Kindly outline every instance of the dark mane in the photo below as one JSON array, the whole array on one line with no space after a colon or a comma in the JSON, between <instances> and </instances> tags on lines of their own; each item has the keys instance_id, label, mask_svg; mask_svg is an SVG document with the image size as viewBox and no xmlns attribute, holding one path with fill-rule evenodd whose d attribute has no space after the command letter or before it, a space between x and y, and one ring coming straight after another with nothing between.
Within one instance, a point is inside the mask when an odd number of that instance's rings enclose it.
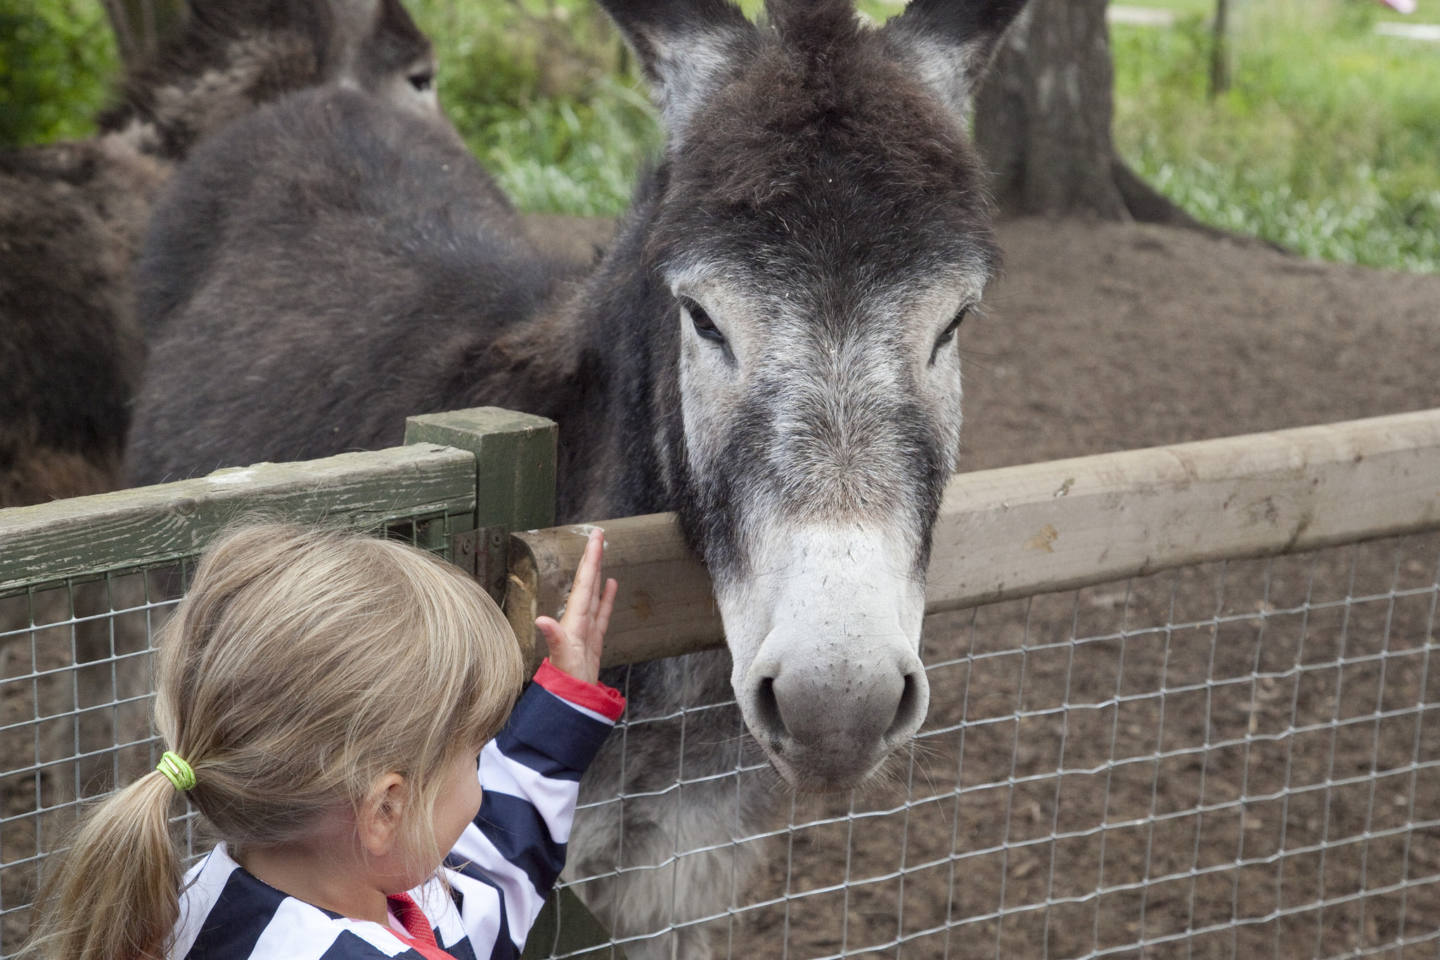
<instances>
[{"instance_id":1,"label":"dark mane","mask_svg":"<svg viewBox=\"0 0 1440 960\"><path fill-rule=\"evenodd\" d=\"M765 9L768 20L789 49L810 61L812 75L823 73L828 52L853 40L861 29L853 4L847 0L766 0Z\"/></svg>"}]
</instances>

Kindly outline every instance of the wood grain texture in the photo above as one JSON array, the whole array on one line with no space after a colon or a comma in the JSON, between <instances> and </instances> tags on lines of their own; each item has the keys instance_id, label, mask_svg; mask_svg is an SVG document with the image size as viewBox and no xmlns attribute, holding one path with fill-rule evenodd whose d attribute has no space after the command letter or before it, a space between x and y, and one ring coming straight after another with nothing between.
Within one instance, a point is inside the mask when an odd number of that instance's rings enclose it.
<instances>
[{"instance_id":1,"label":"wood grain texture","mask_svg":"<svg viewBox=\"0 0 1440 960\"><path fill-rule=\"evenodd\" d=\"M603 665L654 659L723 644L723 630L706 571L685 544L673 514L665 513L610 520L601 523L606 535L605 574L619 580L619 591L604 654ZM519 637L534 636L536 662L544 655L544 639L532 625L537 614L555 615L561 610L592 525L570 525L512 535L510 550L510 587L506 596L506 614Z\"/></svg>"},{"instance_id":2,"label":"wood grain texture","mask_svg":"<svg viewBox=\"0 0 1440 960\"><path fill-rule=\"evenodd\" d=\"M475 459L469 452L428 443L379 451L346 454L302 463L263 464L223 470L202 478L0 511L0 592L29 583L175 559L198 553L215 533L249 515L372 529L390 518L436 513L457 514L473 512L475 501Z\"/></svg>"},{"instance_id":3,"label":"wood grain texture","mask_svg":"<svg viewBox=\"0 0 1440 960\"><path fill-rule=\"evenodd\" d=\"M926 609L930 613L1103 582L1224 558L1264 556L1440 528L1440 409L1393 416L962 474L950 483L935 530ZM685 547L671 514L607 521L607 573L620 581L620 594L606 649L606 664L637 661L721 644L724 637L706 573ZM570 526L513 536L508 615L522 637L537 613L558 610L584 545L586 526Z\"/></svg>"},{"instance_id":4,"label":"wood grain texture","mask_svg":"<svg viewBox=\"0 0 1440 960\"><path fill-rule=\"evenodd\" d=\"M441 444L470 451L476 459L477 526L529 529L551 526L555 519L557 425L547 418L493 407L483 407L410 417L406 423L405 442Z\"/></svg>"},{"instance_id":5,"label":"wood grain texture","mask_svg":"<svg viewBox=\"0 0 1440 960\"><path fill-rule=\"evenodd\" d=\"M935 537L927 609L937 611L1129 577L1213 560L1274 555L1440 527L1440 409L1386 417L1050 462L960 475L949 485Z\"/></svg>"}]
</instances>

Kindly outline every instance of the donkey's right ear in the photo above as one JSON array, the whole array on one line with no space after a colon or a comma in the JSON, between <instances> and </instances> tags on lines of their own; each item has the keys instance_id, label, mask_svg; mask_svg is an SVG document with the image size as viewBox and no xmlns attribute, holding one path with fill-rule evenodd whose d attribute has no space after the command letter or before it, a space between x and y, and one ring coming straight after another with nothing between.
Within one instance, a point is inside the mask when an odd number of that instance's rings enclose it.
<instances>
[{"instance_id":1,"label":"donkey's right ear","mask_svg":"<svg viewBox=\"0 0 1440 960\"><path fill-rule=\"evenodd\" d=\"M756 30L731 0L599 0L636 54L649 81L672 142L682 139L686 124L706 95L733 62L755 44Z\"/></svg>"},{"instance_id":2,"label":"donkey's right ear","mask_svg":"<svg viewBox=\"0 0 1440 960\"><path fill-rule=\"evenodd\" d=\"M899 46L930 87L957 112L964 113L990 63L1000 39L1025 5L1028 0L911 0L902 14L889 21L883 29Z\"/></svg>"}]
</instances>

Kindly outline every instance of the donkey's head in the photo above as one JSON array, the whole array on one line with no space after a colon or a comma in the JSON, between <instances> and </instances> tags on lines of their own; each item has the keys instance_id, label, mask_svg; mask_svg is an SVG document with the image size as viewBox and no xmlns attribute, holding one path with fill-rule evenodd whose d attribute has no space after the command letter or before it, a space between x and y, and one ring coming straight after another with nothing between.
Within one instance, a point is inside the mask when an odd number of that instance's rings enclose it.
<instances>
[{"instance_id":1,"label":"donkey's head","mask_svg":"<svg viewBox=\"0 0 1440 960\"><path fill-rule=\"evenodd\" d=\"M962 416L957 329L998 265L979 163L966 140L964 114L974 84L1023 0L919 0L881 29L862 25L847 0L767 0L768 25L754 26L727 0L603 0L639 56L655 88L669 137L646 259L657 283L671 294L665 337L674 338L675 396L659 398L662 408L675 410L658 440L660 459L682 522L711 571L734 664L733 685L748 726L782 774L796 787L841 789L862 781L917 730L927 710L928 684L918 654L930 536L947 478L956 469Z\"/></svg>"},{"instance_id":2,"label":"donkey's head","mask_svg":"<svg viewBox=\"0 0 1440 960\"><path fill-rule=\"evenodd\" d=\"M434 86L435 63L430 43L398 0L189 0L186 25L167 41L151 61L127 77L119 104L99 119L106 131L136 130L149 150L177 158L186 154L193 143L260 105L293 91L329 82L365 89L402 108L428 114L439 112Z\"/></svg>"}]
</instances>

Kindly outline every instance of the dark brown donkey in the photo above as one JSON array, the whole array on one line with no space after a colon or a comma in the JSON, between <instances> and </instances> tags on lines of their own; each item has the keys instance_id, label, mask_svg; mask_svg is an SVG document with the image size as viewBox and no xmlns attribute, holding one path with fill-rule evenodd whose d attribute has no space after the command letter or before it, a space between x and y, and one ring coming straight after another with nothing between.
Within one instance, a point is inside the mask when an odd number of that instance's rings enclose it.
<instances>
[{"instance_id":1,"label":"dark brown donkey","mask_svg":"<svg viewBox=\"0 0 1440 960\"><path fill-rule=\"evenodd\" d=\"M131 74L93 139L0 153L0 508L111 490L120 483L120 460L143 355L130 275L154 201L177 163L207 134L288 92L335 79L375 91L395 107L437 116L430 44L396 0L190 0L188 22L148 65ZM149 736L141 698L148 689L143 615L110 618L94 614L141 603L138 577L110 583L89 583L0 599L0 663L7 678L29 670L40 676L33 686L10 683L6 707L12 720L31 712L41 786L10 776L0 796L11 821L4 842L39 852L64 837L47 812L47 833L37 833L36 803L61 809L80 792L90 796L127 773L139 750L113 757L105 748ZM34 866L11 862L3 871L4 896L24 902ZM19 942L25 915L11 912L0 925L0 955ZM12 735L30 737L23 723Z\"/></svg>"},{"instance_id":2,"label":"dark brown donkey","mask_svg":"<svg viewBox=\"0 0 1440 960\"><path fill-rule=\"evenodd\" d=\"M431 45L397 0L191 0L185 26L153 58L124 81L117 104L102 115L97 137L0 154L0 508L111 489L116 484L130 406L142 360L141 336L135 321L130 276L154 199L172 170L199 139L285 93L339 78L375 92L395 104L424 113L437 113Z\"/></svg>"},{"instance_id":3,"label":"dark brown donkey","mask_svg":"<svg viewBox=\"0 0 1440 960\"><path fill-rule=\"evenodd\" d=\"M724 913L738 869L730 841L770 821L775 778L717 776L762 758L795 789L845 790L868 781L924 720L929 690L918 650L931 529L959 452L961 389L957 330L998 265L979 165L964 133L968 96L1021 0L917 0L882 28L863 26L847 0L768 0L768 23L754 26L726 0L602 0L646 67L668 131L663 157L642 178L610 252L587 279L567 279L535 255L486 177L451 140L359 93L311 93L261 113L201 151L171 193L148 244L143 271L160 328L129 451L134 480L152 482L265 459L302 458L399 442L404 414L492 403L548 415L561 423L560 517L571 521L672 509L712 576L729 650L636 666L624 679L635 719L677 716L681 707L733 697L739 712L709 711L678 738L683 721L633 724L588 775L583 801L609 796L622 783L627 800L583 810L570 843L571 869L601 917L616 924L629 957L708 955L690 921ZM213 207L228 229L207 245L178 241Z\"/></svg>"}]
</instances>

